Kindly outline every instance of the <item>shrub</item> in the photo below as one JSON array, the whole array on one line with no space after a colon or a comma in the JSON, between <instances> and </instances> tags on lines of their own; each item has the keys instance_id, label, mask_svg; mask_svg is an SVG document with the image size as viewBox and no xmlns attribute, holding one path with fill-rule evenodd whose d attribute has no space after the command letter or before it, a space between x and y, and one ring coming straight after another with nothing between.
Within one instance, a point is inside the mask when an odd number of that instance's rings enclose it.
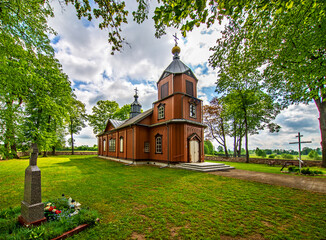
<instances>
[{"instance_id":1,"label":"shrub","mask_svg":"<svg viewBox=\"0 0 326 240\"><path fill-rule=\"evenodd\" d=\"M210 153L209 150L208 146L205 144L204 145L204 154L206 155Z\"/></svg>"},{"instance_id":2,"label":"shrub","mask_svg":"<svg viewBox=\"0 0 326 240\"><path fill-rule=\"evenodd\" d=\"M289 168L288 166L288 171L291 172L299 172L299 168L298 168L294 166L290 166Z\"/></svg>"},{"instance_id":3,"label":"shrub","mask_svg":"<svg viewBox=\"0 0 326 240\"><path fill-rule=\"evenodd\" d=\"M314 150L313 150L309 152L308 157L312 159L317 160L319 159L319 154Z\"/></svg>"},{"instance_id":4,"label":"shrub","mask_svg":"<svg viewBox=\"0 0 326 240\"><path fill-rule=\"evenodd\" d=\"M267 157L273 159L274 159L276 155L274 154L272 154Z\"/></svg>"},{"instance_id":5,"label":"shrub","mask_svg":"<svg viewBox=\"0 0 326 240\"><path fill-rule=\"evenodd\" d=\"M286 159L294 159L294 156L293 155L284 153L284 154L281 155L281 158Z\"/></svg>"}]
</instances>

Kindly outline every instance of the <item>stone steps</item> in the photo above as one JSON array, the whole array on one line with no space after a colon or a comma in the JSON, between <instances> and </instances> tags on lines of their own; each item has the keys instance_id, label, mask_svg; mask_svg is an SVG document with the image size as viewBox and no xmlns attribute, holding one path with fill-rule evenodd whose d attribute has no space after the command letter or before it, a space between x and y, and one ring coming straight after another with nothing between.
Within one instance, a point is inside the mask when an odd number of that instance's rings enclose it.
<instances>
[{"instance_id":1,"label":"stone steps","mask_svg":"<svg viewBox=\"0 0 326 240\"><path fill-rule=\"evenodd\" d=\"M229 170L234 169L234 167L220 163L216 163L205 162L201 163L182 163L177 165L178 168L190 170L197 171L205 172L220 171L225 171Z\"/></svg>"}]
</instances>

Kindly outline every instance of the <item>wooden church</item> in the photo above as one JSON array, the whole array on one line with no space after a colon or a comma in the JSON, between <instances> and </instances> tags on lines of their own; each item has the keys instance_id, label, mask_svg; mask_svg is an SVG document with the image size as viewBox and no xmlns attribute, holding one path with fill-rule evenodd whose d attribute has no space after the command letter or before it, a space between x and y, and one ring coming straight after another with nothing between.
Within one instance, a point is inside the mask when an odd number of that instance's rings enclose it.
<instances>
[{"instance_id":1,"label":"wooden church","mask_svg":"<svg viewBox=\"0 0 326 240\"><path fill-rule=\"evenodd\" d=\"M153 103L153 108L141 113L141 106L138 100L137 89L134 97L134 101L131 105L130 119L124 121L120 121L113 119L109 119L105 130L102 134L98 135L98 155L104 157L114 160L136 163L148 163L155 164L164 163L171 164L193 162L204 162L204 130L205 126L202 122L202 101L197 98L197 85L198 81L191 69L182 62L179 57L180 49L176 44L172 50L173 56L173 60L167 68L163 72L157 83L158 95L158 100Z\"/></svg>"}]
</instances>

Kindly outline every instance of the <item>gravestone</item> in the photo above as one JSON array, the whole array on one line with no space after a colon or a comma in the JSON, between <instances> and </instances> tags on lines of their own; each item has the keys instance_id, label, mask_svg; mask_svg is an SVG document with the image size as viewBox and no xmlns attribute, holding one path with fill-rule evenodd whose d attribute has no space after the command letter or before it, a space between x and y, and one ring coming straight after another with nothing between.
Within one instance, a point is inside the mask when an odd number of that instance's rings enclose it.
<instances>
[{"instance_id":1,"label":"gravestone","mask_svg":"<svg viewBox=\"0 0 326 240\"><path fill-rule=\"evenodd\" d=\"M32 153L30 157L30 161L28 166L25 171L24 199L21 203L21 215L18 219L21 224L26 225L37 225L46 220L44 216L44 205L41 199L41 172L37 165L38 149L37 144L33 142L32 147Z\"/></svg>"}]
</instances>

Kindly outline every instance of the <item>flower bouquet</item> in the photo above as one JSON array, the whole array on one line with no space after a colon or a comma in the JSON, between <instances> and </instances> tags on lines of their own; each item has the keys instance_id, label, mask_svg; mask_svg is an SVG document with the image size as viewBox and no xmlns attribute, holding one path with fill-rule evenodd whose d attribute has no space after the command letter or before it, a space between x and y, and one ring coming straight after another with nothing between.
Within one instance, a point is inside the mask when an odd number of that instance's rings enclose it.
<instances>
[{"instance_id":1,"label":"flower bouquet","mask_svg":"<svg viewBox=\"0 0 326 240\"><path fill-rule=\"evenodd\" d=\"M68 218L78 214L80 212L81 208L81 204L70 197L66 198L64 194L62 194L62 198L54 201L50 201L45 203L44 214L48 221L53 221L58 220L63 217L68 217Z\"/></svg>"}]
</instances>

